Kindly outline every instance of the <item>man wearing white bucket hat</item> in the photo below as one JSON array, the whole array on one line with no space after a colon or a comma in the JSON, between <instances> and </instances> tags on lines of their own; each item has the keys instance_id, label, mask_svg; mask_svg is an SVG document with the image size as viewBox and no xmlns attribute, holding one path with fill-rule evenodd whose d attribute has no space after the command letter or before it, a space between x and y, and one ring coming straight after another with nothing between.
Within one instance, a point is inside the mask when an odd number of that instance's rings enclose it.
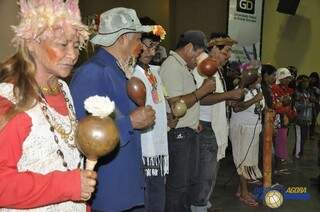
<instances>
[{"instance_id":1,"label":"man wearing white bucket hat","mask_svg":"<svg viewBox=\"0 0 320 212\"><path fill-rule=\"evenodd\" d=\"M91 42L94 44L105 46L107 47L113 45L120 36L126 33L130 33L139 32L139 33L146 32L150 32L153 30L153 26L143 26L140 22L135 11L136 10L125 8L115 8L110 10L109 10L102 14L100 18L100 22L98 32L98 34L92 38Z\"/></svg>"},{"instance_id":2,"label":"man wearing white bucket hat","mask_svg":"<svg viewBox=\"0 0 320 212\"><path fill-rule=\"evenodd\" d=\"M115 119L120 133L120 146L106 157L99 161L98 168L98 181L97 191L92 199L92 211L118 211L131 210L144 204L144 176L141 155L140 130L147 128L154 124L155 115L154 111L150 106L142 107L137 107L133 101L128 97L127 90L127 81L131 76L135 59L139 54L141 50L141 42L140 40L142 32L149 32L153 30L153 26L142 26L134 10L126 8L114 8L103 13L100 17L100 23L98 33L91 41L92 43L100 46L94 56L87 62L78 68L71 82L71 89L74 100L76 112L79 119L85 116L84 101L87 97L95 95L108 96L116 105Z\"/></svg>"}]
</instances>

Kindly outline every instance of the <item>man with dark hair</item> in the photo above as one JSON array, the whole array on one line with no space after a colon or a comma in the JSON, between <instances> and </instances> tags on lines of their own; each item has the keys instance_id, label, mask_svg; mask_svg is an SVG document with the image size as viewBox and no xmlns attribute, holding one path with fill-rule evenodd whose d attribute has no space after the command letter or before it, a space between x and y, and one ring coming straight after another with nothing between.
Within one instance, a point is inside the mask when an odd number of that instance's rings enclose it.
<instances>
[{"instance_id":1,"label":"man with dark hair","mask_svg":"<svg viewBox=\"0 0 320 212\"><path fill-rule=\"evenodd\" d=\"M294 79L296 79L298 75L298 69L294 66L289 66L287 67L291 74Z\"/></svg>"},{"instance_id":2,"label":"man with dark hair","mask_svg":"<svg viewBox=\"0 0 320 212\"><path fill-rule=\"evenodd\" d=\"M261 86L264 97L265 98L266 106L271 109L273 104L272 96L272 92L271 88L274 83L275 83L276 79L276 72L277 70L273 65L269 64L262 64L261 71L262 80L261 82Z\"/></svg>"},{"instance_id":3,"label":"man with dark hair","mask_svg":"<svg viewBox=\"0 0 320 212\"><path fill-rule=\"evenodd\" d=\"M297 78L297 83L295 91L293 95L293 104L297 114L295 118L295 123L296 139L293 154L298 159L303 156L305 140L309 139L310 133L310 127L312 120L312 109L314 105L311 95L309 88L308 90L309 84L309 77L305 75L299 75Z\"/></svg>"},{"instance_id":4,"label":"man with dark hair","mask_svg":"<svg viewBox=\"0 0 320 212\"><path fill-rule=\"evenodd\" d=\"M192 212L200 212L207 211L207 206L210 206L209 199L214 188L219 167L219 160L225 157L225 150L228 145L229 128L226 101L231 100L239 100L243 94L243 89L238 89L227 91L224 78L221 72L222 66L226 63L230 56L231 46L236 42L228 37L216 37L218 38L211 39L209 43L209 55L201 55L202 59L198 58L198 65L205 57L210 57L216 60L219 67L218 71L214 76L216 83L216 92L207 96L200 100L200 122L203 128L199 135L200 154L199 171L196 180L196 184L194 187L194 196L192 204ZM198 86L201 86L205 78L199 74L197 68L193 72Z\"/></svg>"},{"instance_id":5,"label":"man with dark hair","mask_svg":"<svg viewBox=\"0 0 320 212\"><path fill-rule=\"evenodd\" d=\"M215 47L219 47L217 48L222 49L226 46L232 46L232 45L237 43L238 42L230 38L230 36L225 33L221 32L212 32L210 35L210 39L208 49L210 50Z\"/></svg>"},{"instance_id":6,"label":"man with dark hair","mask_svg":"<svg viewBox=\"0 0 320 212\"><path fill-rule=\"evenodd\" d=\"M298 69L294 66L288 66L287 68L290 72L292 76L292 79L289 84L289 87L295 90L297 85L296 79L298 75Z\"/></svg>"},{"instance_id":7,"label":"man with dark hair","mask_svg":"<svg viewBox=\"0 0 320 212\"><path fill-rule=\"evenodd\" d=\"M221 72L224 78L226 86L226 90L231 90L235 88L233 81L240 76L238 72L234 71L233 68L229 62L229 58L231 57L232 50L232 46L238 42L230 38L227 34L220 32L212 32L210 36L210 41L211 41L208 48L209 52L213 49L219 50L225 58L222 60L225 61L221 65Z\"/></svg>"},{"instance_id":8,"label":"man with dark hair","mask_svg":"<svg viewBox=\"0 0 320 212\"><path fill-rule=\"evenodd\" d=\"M166 212L182 212L190 210L190 203L194 195L191 194L192 176L197 175L197 156L198 152L197 139L197 130L199 126L199 100L215 90L215 82L211 79L206 79L201 87L197 88L192 74L190 70L194 69L196 65L196 59L207 47L206 37L202 31L187 31L180 36L177 46L176 51L170 51L170 56L162 63L160 74L168 95L168 100L171 105L177 101L182 100L185 102L188 109L185 115L179 119L177 125L168 132L169 161L170 166L166 184Z\"/></svg>"},{"instance_id":9,"label":"man with dark hair","mask_svg":"<svg viewBox=\"0 0 320 212\"><path fill-rule=\"evenodd\" d=\"M155 53L151 60L149 64L156 65L156 66L160 66L162 63L167 57L167 53L165 47L164 47L159 44L155 50ZM156 22L149 17L145 16L140 18L140 22L145 24L146 25L156 25ZM147 36L151 39L155 41L159 41L160 43L160 37L151 33L146 33L146 37Z\"/></svg>"},{"instance_id":10,"label":"man with dark hair","mask_svg":"<svg viewBox=\"0 0 320 212\"><path fill-rule=\"evenodd\" d=\"M141 41L142 45L142 50L138 58L137 64L132 75L142 80L146 88L146 105L150 105L155 111L155 124L150 128L141 133L141 141L142 157L146 182L145 195L145 212L164 212L165 208L165 175L167 175L169 171L168 142L167 137L167 121L165 100L160 77L158 71L160 67L149 65L161 41L161 37L164 38L165 31L163 29L159 35L156 32L142 33ZM154 21L148 17L144 17L139 19L142 25L156 25L155 21ZM163 28L157 24L156 28Z\"/></svg>"},{"instance_id":11,"label":"man with dark hair","mask_svg":"<svg viewBox=\"0 0 320 212\"><path fill-rule=\"evenodd\" d=\"M200 154L199 171L197 178L197 184L195 187L195 194L192 211L197 212L207 211L207 205L210 206L209 199L214 188L219 167L219 160L225 157L225 150L228 145L229 126L228 121L228 110L226 101L233 100L237 101L243 96L243 89L238 89L227 91L226 84L222 72L223 67L230 57L231 48L235 41L222 33L215 33L209 44L209 53L206 57L210 57L217 61L219 71L214 76L216 83L216 89L215 93L205 96L200 102L200 122L203 127L199 135ZM198 86L202 85L204 79L195 69L194 74Z\"/></svg>"}]
</instances>

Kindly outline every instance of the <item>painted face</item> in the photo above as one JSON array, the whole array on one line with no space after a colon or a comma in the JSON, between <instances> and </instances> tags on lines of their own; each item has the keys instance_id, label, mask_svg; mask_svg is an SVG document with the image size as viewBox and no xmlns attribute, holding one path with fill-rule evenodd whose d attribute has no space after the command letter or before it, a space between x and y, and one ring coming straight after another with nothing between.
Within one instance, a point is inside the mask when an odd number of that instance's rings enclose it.
<instances>
[{"instance_id":1,"label":"painted face","mask_svg":"<svg viewBox=\"0 0 320 212\"><path fill-rule=\"evenodd\" d=\"M138 58L139 54L140 54L142 49L141 38L141 33L130 33L126 34L127 38L127 42L125 46L126 50L129 54L128 56L130 57L133 56L134 58Z\"/></svg>"},{"instance_id":2,"label":"painted face","mask_svg":"<svg viewBox=\"0 0 320 212\"><path fill-rule=\"evenodd\" d=\"M149 64L152 59L155 55L160 43L161 42L157 42L150 40L152 39L145 38L147 39L143 39L141 43L142 43L142 51L139 57L139 61L144 64Z\"/></svg>"},{"instance_id":3,"label":"painted face","mask_svg":"<svg viewBox=\"0 0 320 212\"><path fill-rule=\"evenodd\" d=\"M41 74L46 78L50 78L52 76L62 77L63 78L68 76L77 60L79 55L79 43L78 39L77 32L73 27L69 25L65 25L62 29L56 29L53 33L53 35L47 38L40 41L40 43L35 43L34 41L35 47L33 52L34 58L36 63L37 71Z\"/></svg>"}]
</instances>

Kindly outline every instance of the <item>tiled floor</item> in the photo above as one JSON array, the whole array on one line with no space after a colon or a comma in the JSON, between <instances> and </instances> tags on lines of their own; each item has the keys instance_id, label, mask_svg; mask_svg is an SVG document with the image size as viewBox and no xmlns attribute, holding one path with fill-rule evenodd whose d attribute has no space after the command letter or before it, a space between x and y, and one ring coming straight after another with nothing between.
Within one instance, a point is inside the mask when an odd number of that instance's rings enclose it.
<instances>
[{"instance_id":1,"label":"tiled floor","mask_svg":"<svg viewBox=\"0 0 320 212\"><path fill-rule=\"evenodd\" d=\"M305 154L303 159L297 160L290 159L288 165L289 170L291 171L291 175L274 176L273 183L278 183L285 186L290 186L307 187L307 192L311 195L311 200L285 200L282 206L277 209L271 209L261 203L258 208L251 208L241 203L235 195L236 189L237 191L238 180L232 159L231 153L228 153L227 157L221 163L220 169L216 186L213 194L211 200L215 208L217 208L222 212L230 212L234 211L241 212L259 211L263 212L268 211L295 212L305 212L320 211L320 193L317 187L311 184L310 178L320 174L320 169L317 165L317 142L320 142L320 137L319 134L313 139L308 141L305 146ZM293 128L290 128L289 133L289 152L291 152L294 144ZM226 186L226 182L233 176L234 176L231 181ZM318 127L318 132L320 131Z\"/></svg>"}]
</instances>

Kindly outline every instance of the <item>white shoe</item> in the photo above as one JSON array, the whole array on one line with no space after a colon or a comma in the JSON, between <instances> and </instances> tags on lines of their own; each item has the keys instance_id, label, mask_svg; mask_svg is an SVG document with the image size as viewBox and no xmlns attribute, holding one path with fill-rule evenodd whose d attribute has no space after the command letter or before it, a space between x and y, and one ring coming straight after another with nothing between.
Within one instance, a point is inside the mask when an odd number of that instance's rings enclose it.
<instances>
[{"instance_id":1,"label":"white shoe","mask_svg":"<svg viewBox=\"0 0 320 212\"><path fill-rule=\"evenodd\" d=\"M210 201L209 200L206 207L208 208L208 209L212 207L212 205Z\"/></svg>"}]
</instances>

